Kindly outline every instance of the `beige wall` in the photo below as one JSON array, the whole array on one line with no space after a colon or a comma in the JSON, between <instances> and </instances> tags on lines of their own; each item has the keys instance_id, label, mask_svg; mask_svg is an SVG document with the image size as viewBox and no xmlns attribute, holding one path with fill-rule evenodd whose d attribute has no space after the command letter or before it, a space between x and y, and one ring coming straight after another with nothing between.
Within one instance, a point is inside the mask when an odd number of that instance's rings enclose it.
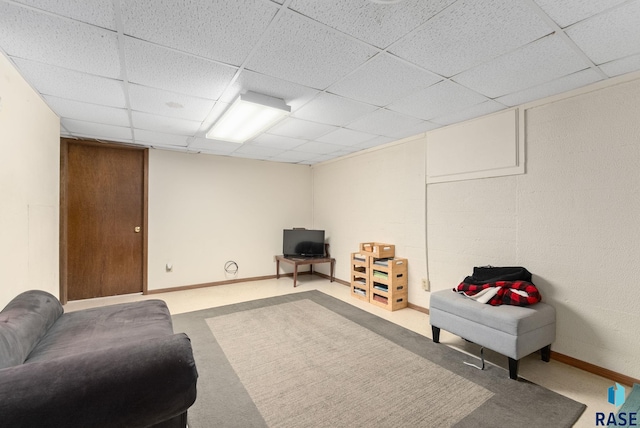
<instances>
[{"instance_id":1,"label":"beige wall","mask_svg":"<svg viewBox=\"0 0 640 428\"><path fill-rule=\"evenodd\" d=\"M555 306L558 312L557 339L552 347L554 351L640 379L640 345L635 327L640 324L640 298L635 281L640 272L640 81L627 78L597 84L577 92L526 106L526 174L427 185L425 194L424 146L430 136L389 145L314 166L314 226L327 229L333 253L337 258L336 274L340 279L349 280L349 253L355 251L359 242L373 240L397 244L397 255L409 258L409 302L428 308L429 293L422 290L420 280L428 274L433 291L454 287L477 266L489 264L499 266L522 265L531 270L545 300ZM426 245L424 219L426 215Z\"/></svg>"},{"instance_id":2,"label":"beige wall","mask_svg":"<svg viewBox=\"0 0 640 428\"><path fill-rule=\"evenodd\" d=\"M428 306L427 293L422 290L422 278L426 278L425 211L425 149L424 138L418 137L379 148L370 150L343 158L313 166L313 203L314 227L326 230L332 256L336 258L336 277L350 282L350 253L358 251L359 243L372 241L395 244L397 257L408 258L409 302L421 306Z\"/></svg>"},{"instance_id":3,"label":"beige wall","mask_svg":"<svg viewBox=\"0 0 640 428\"><path fill-rule=\"evenodd\" d=\"M23 79L6 57L0 54L0 269L3 273L0 289L0 309L20 292L30 289L41 289L59 296L58 254L59 230L58 221L59 191L59 119Z\"/></svg>"},{"instance_id":4,"label":"beige wall","mask_svg":"<svg viewBox=\"0 0 640 428\"><path fill-rule=\"evenodd\" d=\"M276 274L273 256L282 252L282 230L287 227L312 227L311 192L311 168L306 166L200 154L189 154L158 150L150 150L148 289L152 290ZM236 276L227 274L224 269L225 261L234 261L240 266ZM167 272L165 265L172 262L173 272Z\"/></svg>"},{"instance_id":5,"label":"beige wall","mask_svg":"<svg viewBox=\"0 0 640 428\"><path fill-rule=\"evenodd\" d=\"M637 327L640 323L640 294L635 280L640 274L640 108L640 79L624 83L592 86L591 91L526 109L527 171L525 175L429 185L427 189L428 255L433 290L449 288L479 265L523 265L531 271L545 301L555 306L558 314L557 339L551 350L640 379L640 343L637 339Z\"/></svg>"}]
</instances>

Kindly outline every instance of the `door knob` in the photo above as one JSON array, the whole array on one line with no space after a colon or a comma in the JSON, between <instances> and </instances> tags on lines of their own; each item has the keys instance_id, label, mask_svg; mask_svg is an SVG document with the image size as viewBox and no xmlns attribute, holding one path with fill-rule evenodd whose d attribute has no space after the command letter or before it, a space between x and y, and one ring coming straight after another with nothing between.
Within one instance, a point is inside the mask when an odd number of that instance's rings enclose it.
<instances>
[{"instance_id":1,"label":"door knob","mask_svg":"<svg viewBox=\"0 0 640 428\"><path fill-rule=\"evenodd\" d=\"M141 231L141 227L140 226L136 226L134 229L135 233L139 233Z\"/></svg>"}]
</instances>

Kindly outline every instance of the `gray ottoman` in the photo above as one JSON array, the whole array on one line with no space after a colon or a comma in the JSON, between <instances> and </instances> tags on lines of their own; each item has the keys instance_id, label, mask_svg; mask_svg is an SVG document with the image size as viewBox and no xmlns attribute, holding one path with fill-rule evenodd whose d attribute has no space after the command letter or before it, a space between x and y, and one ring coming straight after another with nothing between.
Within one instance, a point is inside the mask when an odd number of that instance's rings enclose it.
<instances>
[{"instance_id":1,"label":"gray ottoman","mask_svg":"<svg viewBox=\"0 0 640 428\"><path fill-rule=\"evenodd\" d=\"M541 302L534 305L524 307L508 305L493 306L475 301L451 290L442 290L431 294L429 313L434 343L439 343L440 328L446 330L467 340L509 357L509 377L517 380L518 362L521 358L539 350L544 361L549 362L551 344L555 339L556 312L552 306Z\"/></svg>"}]
</instances>

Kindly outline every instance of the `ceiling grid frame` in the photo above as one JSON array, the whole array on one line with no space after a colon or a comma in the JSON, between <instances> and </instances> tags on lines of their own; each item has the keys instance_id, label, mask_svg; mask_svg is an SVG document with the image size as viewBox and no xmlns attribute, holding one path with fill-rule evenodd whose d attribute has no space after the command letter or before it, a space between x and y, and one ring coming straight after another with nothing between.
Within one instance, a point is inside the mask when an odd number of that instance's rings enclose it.
<instances>
[{"instance_id":1,"label":"ceiling grid frame","mask_svg":"<svg viewBox=\"0 0 640 428\"><path fill-rule=\"evenodd\" d=\"M141 20L133 14L142 11L154 12L140 0L96 0L95 5L64 0L0 0L0 50L41 97L61 118L61 134L66 137L86 137L171 150L206 153L309 165L423 133L432 129L531 102L640 70L640 30L626 27L640 12L640 0L609 0L601 5L589 0L549 6L547 0L486 0L485 25L492 16L512 17L504 13L514 9L520 17L523 9L544 22L549 34L494 56L488 57L457 74L445 75L394 49L412 41L415 36L446 14L446 20L457 19L466 13L467 24L473 25L473 3L466 0L443 0L430 6L420 0L406 0L390 5L378 5L366 0L352 0L348 5L339 0L326 0L321 7L292 0L240 0L219 5L186 0L183 6L190 8L174 20L167 2L158 13ZM203 135L236 95L249 90L283 98L293 106L291 116L242 146L204 139ZM266 46L287 15L299 17L285 21L301 26L294 34L306 37L321 36L311 44L333 43L343 54L349 50L339 42L343 41L361 54L348 60L323 62L317 55L328 55L327 51L304 52L299 45L296 58L313 58L316 70L299 63L298 75L308 70L316 74L325 72L326 85L316 88L290 80L275 67L266 68L269 72L251 69L252 59L268 49L286 48L282 46ZM493 86L482 73L503 61L517 60L520 51L543 51L561 43L539 43L547 37L558 37L575 62L578 56L585 69L557 63L553 72L545 73L538 79L524 79L520 85L503 86L510 92L485 91ZM246 28L231 34L246 34L255 44L237 41L246 54L239 64L229 63L216 54L215 39L197 40L199 25L207 35L216 34L215 22L205 21L203 17L224 19L225 29L238 17L253 14L239 21L260 23L259 28ZM194 59L172 65L171 71L147 84L133 80L126 51L133 40L140 44L136 49L153 46L156 57ZM619 47L607 62L599 63L589 55L599 52L588 46L605 22L618 32ZM205 77L214 77L206 91L203 78L188 85L171 83L183 69L188 74L206 68L212 64ZM129 128L108 124L123 122L113 109L120 99L100 94L114 89L116 84L122 89ZM100 54L116 41L119 78L110 77L114 69L88 49ZM346 113L337 125L301 111L320 112L322 107ZM82 78L82 88L68 95L57 89L61 78ZM431 97L446 84L464 97ZM408 75L438 77L439 81L401 82ZM385 85L385 96L365 96L368 85L375 92L377 85ZM68 51L78 44L69 35L76 29L83 41L76 53ZM407 28L389 26L389 22L403 22L402 14L411 14ZM225 52L232 52L234 40L221 36ZM255 13L267 10L275 14L268 22ZM90 66L92 56L106 65L103 69ZM147 29L129 31L126 25L148 25ZM627 8L633 19L616 14L622 8ZM169 41L168 36L182 38L167 46L157 41ZM333 24L329 17L353 13ZM485 27L482 32L466 31L464 38L487 32ZM393 69L402 75L388 77L383 74ZM132 6L126 21L122 8ZM155 22L167 24L160 29L149 26ZM190 21L192 27L171 27ZM564 28L553 19L563 16ZM574 42L571 32L584 36ZM111 42L99 43L101 33ZM322 69L342 64L341 70ZM354 85L365 78L367 87ZM462 73L474 79L456 79ZM133 34L150 35L150 41ZM141 72L151 73L152 63ZM197 44L192 50L188 44L191 39ZM113 52L105 52L105 58L112 58ZM77 56L88 52L87 59ZM59 43L68 40L71 47ZM203 50L206 42L213 47Z\"/></svg>"},{"instance_id":2,"label":"ceiling grid frame","mask_svg":"<svg viewBox=\"0 0 640 428\"><path fill-rule=\"evenodd\" d=\"M579 55L580 55L587 66L598 73L605 80L607 76L578 46L554 20L546 14L538 4L533 0L524 0L529 6L533 10L544 20L545 20L550 27L554 28L554 33L560 36L563 41L569 46ZM566 28L570 28L576 24L574 23Z\"/></svg>"}]
</instances>

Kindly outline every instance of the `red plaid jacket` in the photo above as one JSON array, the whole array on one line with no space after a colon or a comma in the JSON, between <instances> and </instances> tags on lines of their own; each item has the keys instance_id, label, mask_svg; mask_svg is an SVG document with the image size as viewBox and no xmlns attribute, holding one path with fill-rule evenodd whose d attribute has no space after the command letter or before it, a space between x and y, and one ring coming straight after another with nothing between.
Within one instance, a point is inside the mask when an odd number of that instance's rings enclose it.
<instances>
[{"instance_id":1,"label":"red plaid jacket","mask_svg":"<svg viewBox=\"0 0 640 428\"><path fill-rule=\"evenodd\" d=\"M492 287L499 287L498 292L487 303L496 306L496 305L507 304L519 306L525 306L537 303L541 300L541 296L537 288L531 282L523 281L497 281L492 283L482 284L472 284L463 282L459 284L455 291L462 293L468 296L473 296L485 289ZM526 297L514 292L513 290L519 290L528 293Z\"/></svg>"}]
</instances>

